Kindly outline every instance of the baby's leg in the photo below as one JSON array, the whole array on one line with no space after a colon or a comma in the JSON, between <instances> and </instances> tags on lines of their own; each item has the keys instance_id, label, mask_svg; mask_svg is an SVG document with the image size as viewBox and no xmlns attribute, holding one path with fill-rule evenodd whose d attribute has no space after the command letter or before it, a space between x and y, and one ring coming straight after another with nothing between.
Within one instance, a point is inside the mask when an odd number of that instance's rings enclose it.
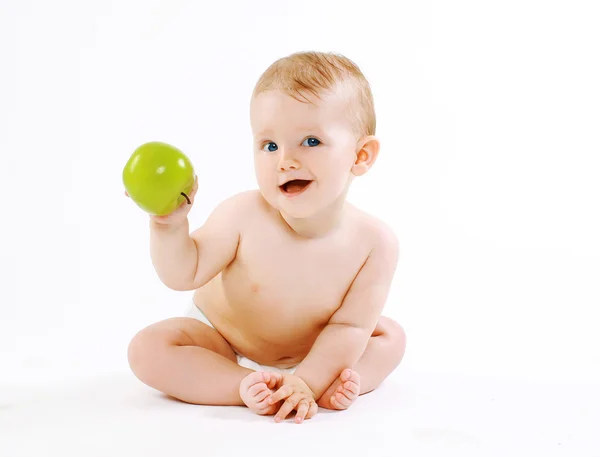
<instances>
[{"instance_id":1,"label":"baby's leg","mask_svg":"<svg viewBox=\"0 0 600 457\"><path fill-rule=\"evenodd\" d=\"M140 381L155 389L180 400L189 403L208 405L244 405L239 390L242 379L254 371L238 365L236 355L228 343L216 330L193 318L182 317L169 319L154 324L140 331L132 340L128 349L128 358L131 369Z\"/></svg>"},{"instance_id":2,"label":"baby's leg","mask_svg":"<svg viewBox=\"0 0 600 457\"><path fill-rule=\"evenodd\" d=\"M406 338L403 328L392 319L382 316L379 321L368 343L365 351L355 366L345 370L339 376L326 391L317 402L319 406L329 409L346 409L358 396L372 391L384 381L400 363L404 355L406 344Z\"/></svg>"},{"instance_id":3,"label":"baby's leg","mask_svg":"<svg viewBox=\"0 0 600 457\"><path fill-rule=\"evenodd\" d=\"M379 386L398 366L404 356L406 345L406 336L403 328L396 322L390 318L382 316L379 321L369 341L365 351L353 369L360 375L360 395L370 392Z\"/></svg>"}]
</instances>

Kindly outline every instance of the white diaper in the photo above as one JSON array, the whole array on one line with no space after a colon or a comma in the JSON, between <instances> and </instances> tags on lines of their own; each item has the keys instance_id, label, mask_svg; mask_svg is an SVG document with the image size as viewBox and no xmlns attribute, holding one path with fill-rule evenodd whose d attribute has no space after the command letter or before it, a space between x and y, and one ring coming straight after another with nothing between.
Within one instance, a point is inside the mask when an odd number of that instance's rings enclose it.
<instances>
[{"instance_id":1,"label":"white diaper","mask_svg":"<svg viewBox=\"0 0 600 457\"><path fill-rule=\"evenodd\" d=\"M294 374L296 366L289 368L280 368L262 365L261 365L256 362L241 355L236 352L237 360L239 365L256 371L275 372ZM185 313L185 317L189 317L194 318L214 329L214 327L205 315L195 304L192 299Z\"/></svg>"}]
</instances>

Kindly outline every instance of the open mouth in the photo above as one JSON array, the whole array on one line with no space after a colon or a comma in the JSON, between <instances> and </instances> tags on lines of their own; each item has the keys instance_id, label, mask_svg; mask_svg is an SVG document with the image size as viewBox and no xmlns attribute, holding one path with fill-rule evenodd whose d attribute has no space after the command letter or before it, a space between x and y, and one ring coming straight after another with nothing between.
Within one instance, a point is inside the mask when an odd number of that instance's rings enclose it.
<instances>
[{"instance_id":1,"label":"open mouth","mask_svg":"<svg viewBox=\"0 0 600 457\"><path fill-rule=\"evenodd\" d=\"M307 180L295 179L297 180L292 180L280 186L281 191L286 195L292 196L297 195L303 192L312 182L311 180Z\"/></svg>"}]
</instances>

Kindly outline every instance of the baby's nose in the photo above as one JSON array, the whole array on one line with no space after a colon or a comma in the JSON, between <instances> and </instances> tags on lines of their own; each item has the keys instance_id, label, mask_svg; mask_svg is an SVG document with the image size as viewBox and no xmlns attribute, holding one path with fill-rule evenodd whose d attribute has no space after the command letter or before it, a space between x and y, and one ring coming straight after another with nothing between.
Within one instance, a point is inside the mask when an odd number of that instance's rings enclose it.
<instances>
[{"instance_id":1,"label":"baby's nose","mask_svg":"<svg viewBox=\"0 0 600 457\"><path fill-rule=\"evenodd\" d=\"M290 170L296 170L300 168L300 163L296 160L292 158L282 158L282 159L279 163L279 170L283 171Z\"/></svg>"}]
</instances>

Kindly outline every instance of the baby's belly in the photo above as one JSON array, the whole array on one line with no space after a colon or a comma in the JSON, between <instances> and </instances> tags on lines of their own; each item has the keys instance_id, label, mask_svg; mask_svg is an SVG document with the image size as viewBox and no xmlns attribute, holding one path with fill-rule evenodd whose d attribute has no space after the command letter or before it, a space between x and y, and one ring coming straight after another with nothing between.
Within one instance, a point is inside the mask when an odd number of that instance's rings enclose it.
<instances>
[{"instance_id":1,"label":"baby's belly","mask_svg":"<svg viewBox=\"0 0 600 457\"><path fill-rule=\"evenodd\" d=\"M295 366L306 357L334 310L321 309L317 312L308 308L288 307L283 303L276 307L245 301L241 303L228 299L224 291L220 276L217 276L214 280L195 292L194 301L215 328L229 343L236 352L263 365L285 368Z\"/></svg>"}]
</instances>

